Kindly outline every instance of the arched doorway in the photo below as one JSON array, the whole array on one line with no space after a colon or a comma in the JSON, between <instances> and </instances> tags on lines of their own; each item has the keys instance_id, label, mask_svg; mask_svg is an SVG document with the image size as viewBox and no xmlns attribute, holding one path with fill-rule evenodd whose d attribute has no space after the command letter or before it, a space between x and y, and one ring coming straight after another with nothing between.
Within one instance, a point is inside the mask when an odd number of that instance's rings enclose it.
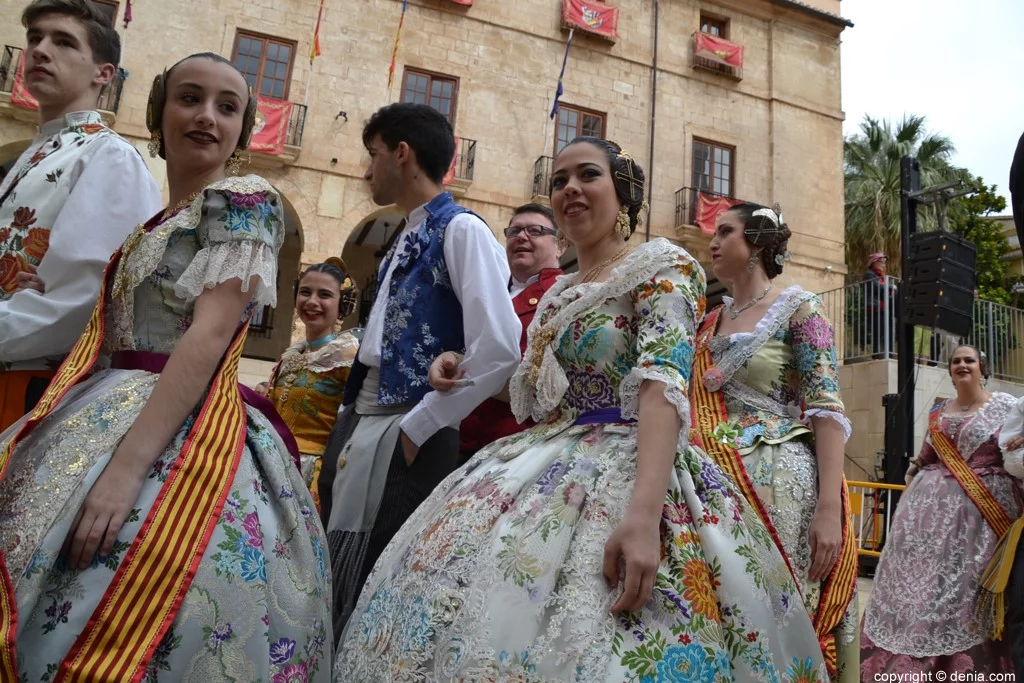
<instances>
[{"instance_id":1,"label":"arched doorway","mask_svg":"<svg viewBox=\"0 0 1024 683\"><path fill-rule=\"evenodd\" d=\"M404 228L406 223L404 213L397 206L388 206L380 209L366 216L352 231L344 247L342 257L349 270L349 274L360 289L360 300L356 310L350 318L345 320L345 326L363 328L377 293L377 272L381 262Z\"/></svg>"},{"instance_id":2,"label":"arched doorway","mask_svg":"<svg viewBox=\"0 0 1024 683\"><path fill-rule=\"evenodd\" d=\"M277 308L267 307L254 313L242 355L248 358L276 362L285 349L292 343L294 312L294 284L299 274L304 243L301 221L290 200L278 190L283 204L285 239L279 255L277 281Z\"/></svg>"}]
</instances>

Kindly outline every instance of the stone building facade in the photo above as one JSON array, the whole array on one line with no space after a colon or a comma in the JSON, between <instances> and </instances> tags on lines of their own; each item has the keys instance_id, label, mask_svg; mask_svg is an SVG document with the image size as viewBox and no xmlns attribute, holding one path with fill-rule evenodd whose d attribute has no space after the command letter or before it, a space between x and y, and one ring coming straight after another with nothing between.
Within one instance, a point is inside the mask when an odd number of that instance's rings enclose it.
<instances>
[{"instance_id":1,"label":"stone building facade","mask_svg":"<svg viewBox=\"0 0 1024 683\"><path fill-rule=\"evenodd\" d=\"M612 41L577 29L568 59L558 121L548 118L569 31L562 24L563 0L478 1L469 5L451 0L410 0L398 53L393 88L387 90L387 76L402 0L326 0L320 31L321 55L310 65L309 56L320 0L135 0L130 28L123 30L124 1L102 0L116 18L124 43L123 67L128 72L118 97L103 98L115 128L146 154L145 104L152 76L184 56L201 50L220 53L247 67L257 88L295 103L284 154L253 154L252 169L266 176L287 198L289 236L282 258L279 307L250 341L246 352L253 358L274 359L288 342L292 325L291 285L301 265L342 254L360 287L370 287L377 262L403 219L395 209L374 206L362 177L368 160L360 136L362 124L380 105L419 95L446 109L461 140L451 188L499 234L515 206L547 194L545 172L558 140L591 130L620 143L647 169L652 186L649 236L674 239L707 263L709 237L693 225L695 186L768 205L778 200L795 235L790 245L794 256L782 279L819 292L842 285L843 241L842 113L840 98L840 37L847 24L840 16L840 0L619 0L618 37ZM10 105L12 61L25 39L18 18L26 0L0 0L0 45L6 45L0 84L0 165L13 159L33 135L32 113ZM703 30L745 48L742 69L696 56L693 36ZM146 156L158 181L164 182L162 163Z\"/></svg>"}]
</instances>

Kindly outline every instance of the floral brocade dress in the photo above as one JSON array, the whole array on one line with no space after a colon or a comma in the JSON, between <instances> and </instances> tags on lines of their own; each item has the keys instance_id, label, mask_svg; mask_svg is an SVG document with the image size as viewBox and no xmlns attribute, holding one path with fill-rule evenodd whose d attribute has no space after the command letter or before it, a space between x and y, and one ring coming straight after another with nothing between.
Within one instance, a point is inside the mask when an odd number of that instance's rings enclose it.
<instances>
[{"instance_id":1,"label":"floral brocade dress","mask_svg":"<svg viewBox=\"0 0 1024 683\"><path fill-rule=\"evenodd\" d=\"M810 615L817 611L823 584L808 581L812 555L808 536L818 499L818 467L810 421L812 417L827 417L840 423L848 440L851 430L840 395L839 377L833 331L820 298L796 285L783 290L752 332L713 336L710 342L711 354L725 381L721 389L724 395L731 445L738 450L753 486L775 528L798 581ZM856 593L835 633L838 675L835 680L845 683L859 680L859 661Z\"/></svg>"},{"instance_id":2,"label":"floral brocade dress","mask_svg":"<svg viewBox=\"0 0 1024 683\"><path fill-rule=\"evenodd\" d=\"M331 664L330 575L325 564L323 532L308 491L281 438L261 412L243 405L244 437L236 471L228 475L223 506L174 619L143 663L143 683L190 681L321 681L329 679ZM77 383L17 446L0 489L0 546L14 585L17 603L17 652L21 683L50 682L79 640L103 623L126 623L127 610L93 624L89 619L100 613L113 580L154 507L169 504L164 494L199 410L189 416L152 467L109 556L97 556L87 570L68 569L61 555L62 544L85 498L152 393L160 375L140 369L107 369ZM133 237L140 240L123 256L113 276L103 339L103 355L122 351L170 354L191 324L196 298L208 287L239 277L247 288L253 275L257 282L250 307L274 304L278 253L284 237L280 198L269 184L259 176L232 177L210 185L193 202L163 222L141 226ZM2 449L22 425L21 420L0 437Z\"/></svg>"},{"instance_id":3,"label":"floral brocade dress","mask_svg":"<svg viewBox=\"0 0 1024 683\"><path fill-rule=\"evenodd\" d=\"M986 620L979 619L979 581L1000 541L977 507L937 453L928 434L918 456L921 469L908 486L897 505L875 575L871 599L865 611L861 636L862 673L864 681L879 680L888 674L971 673L984 677L967 680L996 680L990 674L1013 671L1008 637L992 641ZM941 414L939 426L1012 521L1022 514L1020 481L1006 471L998 441L999 431L1016 406L1014 396L994 391L990 400L973 414Z\"/></svg>"},{"instance_id":4,"label":"floral brocade dress","mask_svg":"<svg viewBox=\"0 0 1024 683\"><path fill-rule=\"evenodd\" d=\"M272 372L269 384L268 397L294 436L300 452L302 476L312 495L318 511L320 506L317 485L324 450L342 402L345 385L359 346L359 340L348 331L334 337L321 346L312 349L306 340L293 345L286 350Z\"/></svg>"},{"instance_id":5,"label":"floral brocade dress","mask_svg":"<svg viewBox=\"0 0 1024 683\"><path fill-rule=\"evenodd\" d=\"M704 311L704 273L686 252L660 239L639 246L602 282L575 285L575 277L563 277L544 295L530 330L526 359L509 384L516 419L532 416L539 424L487 446L438 486L387 547L370 576L343 637L335 672L335 681L412 681L633 682L822 681L827 676L812 626L791 576L766 530L720 470L703 452L688 446L689 405L686 389L692 367L695 326ZM640 387L644 381L659 383L682 423L675 462L667 484L660 529L661 561L653 596L641 610L616 616L609 611L621 589L610 590L602 574L604 546L627 510L637 473L637 418ZM617 414L609 422L576 425L578 418L604 410Z\"/></svg>"}]
</instances>

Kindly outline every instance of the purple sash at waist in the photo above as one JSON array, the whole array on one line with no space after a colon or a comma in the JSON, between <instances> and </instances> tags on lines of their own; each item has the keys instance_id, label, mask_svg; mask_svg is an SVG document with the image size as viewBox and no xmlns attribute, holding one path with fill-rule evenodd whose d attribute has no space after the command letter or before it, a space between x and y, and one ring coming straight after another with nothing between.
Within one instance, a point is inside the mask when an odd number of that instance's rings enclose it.
<instances>
[{"instance_id":1,"label":"purple sash at waist","mask_svg":"<svg viewBox=\"0 0 1024 683\"><path fill-rule=\"evenodd\" d=\"M614 407L612 408L604 408L587 411L579 416L574 423L575 426L598 424L625 423L631 424L636 423L636 419L623 419L620 408Z\"/></svg>"},{"instance_id":2,"label":"purple sash at waist","mask_svg":"<svg viewBox=\"0 0 1024 683\"><path fill-rule=\"evenodd\" d=\"M301 463L297 444L289 429L271 402L248 387L239 383L238 386L244 403L254 408L265 416L281 438L294 464L299 468ZM115 369L140 370L156 374L161 374L170 355L160 353L140 351L118 351L113 354L111 367Z\"/></svg>"}]
</instances>

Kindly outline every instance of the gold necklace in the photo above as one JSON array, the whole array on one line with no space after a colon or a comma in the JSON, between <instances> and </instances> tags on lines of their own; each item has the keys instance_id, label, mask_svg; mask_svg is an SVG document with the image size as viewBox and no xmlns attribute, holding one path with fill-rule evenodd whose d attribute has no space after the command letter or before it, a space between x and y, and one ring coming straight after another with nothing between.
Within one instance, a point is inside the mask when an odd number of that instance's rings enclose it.
<instances>
[{"instance_id":1,"label":"gold necklace","mask_svg":"<svg viewBox=\"0 0 1024 683\"><path fill-rule=\"evenodd\" d=\"M598 274L605 268L625 255L630 251L630 246L626 245L618 252L613 256L587 271L587 273L578 281L581 283L588 283L595 279Z\"/></svg>"},{"instance_id":2,"label":"gold necklace","mask_svg":"<svg viewBox=\"0 0 1024 683\"><path fill-rule=\"evenodd\" d=\"M186 206L192 203L201 193L201 191L196 191L177 203L173 208L165 209L161 218L161 222L165 221Z\"/></svg>"}]
</instances>

